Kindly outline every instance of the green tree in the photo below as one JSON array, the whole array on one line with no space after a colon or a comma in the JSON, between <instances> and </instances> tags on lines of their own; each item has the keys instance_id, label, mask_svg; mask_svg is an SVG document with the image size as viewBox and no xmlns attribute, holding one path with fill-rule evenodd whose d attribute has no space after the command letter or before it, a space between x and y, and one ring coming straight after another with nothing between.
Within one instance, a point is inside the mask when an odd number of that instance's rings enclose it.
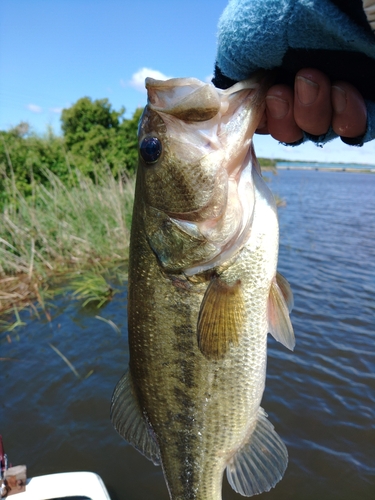
<instances>
[{"instance_id":1,"label":"green tree","mask_svg":"<svg viewBox=\"0 0 375 500\"><path fill-rule=\"evenodd\" d=\"M63 110L61 120L65 143L72 156L71 157L73 163L86 174L93 175L96 169L102 165L107 165L115 174L125 169L130 173L135 172L137 161L137 128L141 111L137 110L131 120L122 118L126 110L123 106L119 111L113 110L111 105L107 99L92 100L88 96L78 100L72 107Z\"/></svg>"},{"instance_id":2,"label":"green tree","mask_svg":"<svg viewBox=\"0 0 375 500\"><path fill-rule=\"evenodd\" d=\"M88 97L83 97L77 101L74 105L69 108L63 110L61 118L62 126L66 143L69 148L82 141L85 140L87 134L94 129L100 130L117 129L120 123L120 119L126 110L123 106L119 112L111 109L111 105L107 99L101 99L93 101Z\"/></svg>"}]
</instances>

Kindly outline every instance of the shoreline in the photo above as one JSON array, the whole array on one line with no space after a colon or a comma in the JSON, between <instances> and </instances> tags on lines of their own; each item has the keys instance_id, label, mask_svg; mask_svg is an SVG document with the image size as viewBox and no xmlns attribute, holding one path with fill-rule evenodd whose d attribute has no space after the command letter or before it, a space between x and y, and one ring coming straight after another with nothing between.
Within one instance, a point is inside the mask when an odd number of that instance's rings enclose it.
<instances>
[{"instance_id":1,"label":"shoreline","mask_svg":"<svg viewBox=\"0 0 375 500\"><path fill-rule=\"evenodd\" d=\"M340 167L326 167L312 166L290 165L276 165L276 170L300 170L317 171L336 172L359 173L364 173L375 174L375 168L362 168Z\"/></svg>"}]
</instances>

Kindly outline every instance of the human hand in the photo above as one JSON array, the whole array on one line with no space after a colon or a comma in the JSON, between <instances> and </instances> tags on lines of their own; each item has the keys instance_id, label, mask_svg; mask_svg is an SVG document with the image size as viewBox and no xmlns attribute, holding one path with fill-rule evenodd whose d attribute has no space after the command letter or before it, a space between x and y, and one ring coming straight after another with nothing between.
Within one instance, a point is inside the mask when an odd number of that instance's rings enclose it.
<instances>
[{"instance_id":1,"label":"human hand","mask_svg":"<svg viewBox=\"0 0 375 500\"><path fill-rule=\"evenodd\" d=\"M266 98L266 110L256 133L269 134L277 140L286 143L294 143L303 138L303 131L316 136L324 135L331 125L335 133L344 138L354 138L362 136L366 132L367 122L367 111L363 97L355 87L347 82L339 81L331 83L328 77L319 70L309 68L300 70L296 75L294 89L284 84L276 84L269 89Z\"/></svg>"}]
</instances>

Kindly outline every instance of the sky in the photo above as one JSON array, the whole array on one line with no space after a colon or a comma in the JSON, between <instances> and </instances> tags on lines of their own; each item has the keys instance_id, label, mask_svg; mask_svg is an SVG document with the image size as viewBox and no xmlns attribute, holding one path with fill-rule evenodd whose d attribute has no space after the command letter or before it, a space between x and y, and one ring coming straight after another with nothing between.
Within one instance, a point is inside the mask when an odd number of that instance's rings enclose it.
<instances>
[{"instance_id":1,"label":"sky","mask_svg":"<svg viewBox=\"0 0 375 500\"><path fill-rule=\"evenodd\" d=\"M114 110L126 107L126 117L130 117L137 107L145 106L147 98L143 83L146 76L162 79L172 77L195 77L207 82L211 79L215 61L217 24L228 0L100 0L0 0L0 130L6 130L26 120L35 132L42 134L50 127L59 134L61 110L74 104L79 98L87 96L93 99L108 98ZM321 148L310 143L295 147L283 146L269 136L256 136L254 140L257 156L295 160L375 164L375 140L359 148L344 145L338 138Z\"/></svg>"}]
</instances>

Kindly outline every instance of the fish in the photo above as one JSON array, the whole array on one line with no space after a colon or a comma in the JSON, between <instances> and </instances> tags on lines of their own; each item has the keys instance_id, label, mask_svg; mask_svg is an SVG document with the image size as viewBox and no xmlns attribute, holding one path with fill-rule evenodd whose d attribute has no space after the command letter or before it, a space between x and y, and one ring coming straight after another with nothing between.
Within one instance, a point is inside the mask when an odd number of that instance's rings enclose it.
<instances>
[{"instance_id":1,"label":"fish","mask_svg":"<svg viewBox=\"0 0 375 500\"><path fill-rule=\"evenodd\" d=\"M239 82L225 91L194 78L176 78L162 81L146 78L148 101L140 121L138 134L139 154L129 254L128 315L129 367L114 389L111 405L111 421L120 435L156 465L161 465L171 500L219 500L222 496L222 483L225 470L231 487L241 495L250 496L270 490L282 478L287 466L288 456L287 449L260 405L265 386L268 333L292 351L296 342L289 314L293 305L293 294L287 281L277 270L279 235L277 211L273 195L265 183L254 150L252 138L263 114L267 82L258 77Z\"/></svg>"}]
</instances>

